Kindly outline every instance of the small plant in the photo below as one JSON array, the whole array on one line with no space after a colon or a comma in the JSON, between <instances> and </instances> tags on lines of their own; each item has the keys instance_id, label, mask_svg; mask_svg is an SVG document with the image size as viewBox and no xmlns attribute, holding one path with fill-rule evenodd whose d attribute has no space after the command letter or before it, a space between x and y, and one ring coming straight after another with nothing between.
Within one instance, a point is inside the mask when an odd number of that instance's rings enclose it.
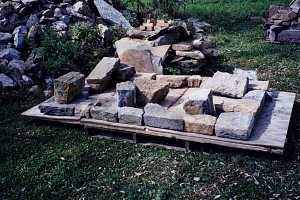
<instances>
[{"instance_id":1,"label":"small plant","mask_svg":"<svg viewBox=\"0 0 300 200\"><path fill-rule=\"evenodd\" d=\"M102 38L100 34L98 28L93 25L88 23L78 22L79 23L75 23L71 28L72 38L72 40L79 41L82 45L95 46L100 45L102 40Z\"/></svg>"}]
</instances>

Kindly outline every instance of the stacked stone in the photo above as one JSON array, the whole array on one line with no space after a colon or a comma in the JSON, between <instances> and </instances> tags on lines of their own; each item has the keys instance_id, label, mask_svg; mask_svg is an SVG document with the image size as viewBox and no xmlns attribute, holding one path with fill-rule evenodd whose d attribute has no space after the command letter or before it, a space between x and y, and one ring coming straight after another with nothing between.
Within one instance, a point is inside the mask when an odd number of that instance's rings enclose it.
<instances>
[{"instance_id":1,"label":"stacked stone","mask_svg":"<svg viewBox=\"0 0 300 200\"><path fill-rule=\"evenodd\" d=\"M266 39L272 42L287 42L300 43L300 1L298 0L293 0L290 4L290 6L281 6L271 5L269 9L269 13L267 21L265 24L264 30L265 30Z\"/></svg>"}]
</instances>

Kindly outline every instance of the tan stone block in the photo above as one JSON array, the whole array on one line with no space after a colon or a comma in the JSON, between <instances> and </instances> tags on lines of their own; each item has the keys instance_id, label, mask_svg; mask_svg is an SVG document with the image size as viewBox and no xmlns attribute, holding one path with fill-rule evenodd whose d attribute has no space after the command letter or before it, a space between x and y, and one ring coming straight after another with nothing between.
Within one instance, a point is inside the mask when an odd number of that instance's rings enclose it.
<instances>
[{"instance_id":1,"label":"tan stone block","mask_svg":"<svg viewBox=\"0 0 300 200\"><path fill-rule=\"evenodd\" d=\"M180 88L185 87L187 86L187 82L188 76L182 75L157 75L156 78L159 82L164 82L168 83L170 88Z\"/></svg>"},{"instance_id":2,"label":"tan stone block","mask_svg":"<svg viewBox=\"0 0 300 200\"><path fill-rule=\"evenodd\" d=\"M200 86L202 82L202 77L199 75L193 75L191 76L187 79L188 83L188 87L192 88L199 87L200 87Z\"/></svg>"},{"instance_id":3,"label":"tan stone block","mask_svg":"<svg viewBox=\"0 0 300 200\"><path fill-rule=\"evenodd\" d=\"M209 115L185 115L183 119L185 124L184 127L184 131L187 132L203 134L208 135L214 135L214 130L217 119L216 117Z\"/></svg>"}]
</instances>

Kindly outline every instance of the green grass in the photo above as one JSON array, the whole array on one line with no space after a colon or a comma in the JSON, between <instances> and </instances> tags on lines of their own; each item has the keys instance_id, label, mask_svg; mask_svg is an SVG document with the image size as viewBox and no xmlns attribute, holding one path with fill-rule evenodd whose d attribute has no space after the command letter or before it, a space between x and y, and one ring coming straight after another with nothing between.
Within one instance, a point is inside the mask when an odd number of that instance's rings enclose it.
<instances>
[{"instance_id":1,"label":"green grass","mask_svg":"<svg viewBox=\"0 0 300 200\"><path fill-rule=\"evenodd\" d=\"M86 132L77 127L55 125L31 121L20 116L21 112L40 102L42 98L19 98L13 95L0 97L0 199L174 199L300 199L300 150L292 148L291 155L286 158L281 158L236 150L226 150L213 146L201 147L198 152L188 153L98 139L89 137ZM300 87L299 72L299 57L300 45L278 45L265 43L262 37L261 24L248 21L249 16L261 16L270 3L281 2L286 3L290 0L280 1L228 0L200 1L205 3L187 6L187 12L191 15L198 16L210 22L214 27L212 33L212 39L223 53L223 65L234 66L251 69L258 69L261 78L271 80L274 88L298 92Z\"/></svg>"}]
</instances>

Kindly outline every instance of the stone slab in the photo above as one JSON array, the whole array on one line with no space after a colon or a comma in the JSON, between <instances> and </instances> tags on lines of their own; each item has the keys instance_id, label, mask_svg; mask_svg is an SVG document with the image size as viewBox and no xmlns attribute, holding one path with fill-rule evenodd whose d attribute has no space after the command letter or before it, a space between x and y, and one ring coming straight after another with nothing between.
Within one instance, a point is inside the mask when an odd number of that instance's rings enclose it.
<instances>
[{"instance_id":1,"label":"stone slab","mask_svg":"<svg viewBox=\"0 0 300 200\"><path fill-rule=\"evenodd\" d=\"M185 125L184 131L187 132L203 134L210 135L214 135L214 131L215 125L217 118L213 116L209 115L187 115L183 117Z\"/></svg>"},{"instance_id":2,"label":"stone slab","mask_svg":"<svg viewBox=\"0 0 300 200\"><path fill-rule=\"evenodd\" d=\"M58 104L54 102L49 102L47 103L43 103L39 105L39 108L40 112L46 115L57 116L74 116L75 112L75 105L73 104Z\"/></svg>"},{"instance_id":3,"label":"stone slab","mask_svg":"<svg viewBox=\"0 0 300 200\"><path fill-rule=\"evenodd\" d=\"M234 139L241 140L248 140L250 137L255 120L254 115L251 113L232 112L229 112L225 113L221 113L221 114L217 120L215 127L215 130L216 136L221 137Z\"/></svg>"},{"instance_id":4,"label":"stone slab","mask_svg":"<svg viewBox=\"0 0 300 200\"><path fill-rule=\"evenodd\" d=\"M143 109L136 108L130 107L123 107L118 109L118 113L119 123L129 124L133 125L137 125L139 126L143 125L143 115L144 113Z\"/></svg>"},{"instance_id":5,"label":"stone slab","mask_svg":"<svg viewBox=\"0 0 300 200\"><path fill-rule=\"evenodd\" d=\"M158 128L174 130L179 131L183 131L184 129L184 122L182 117L178 114L174 112L172 112L161 106L157 104L154 104L150 103L145 106L144 111L144 122L146 126L154 127Z\"/></svg>"}]
</instances>

